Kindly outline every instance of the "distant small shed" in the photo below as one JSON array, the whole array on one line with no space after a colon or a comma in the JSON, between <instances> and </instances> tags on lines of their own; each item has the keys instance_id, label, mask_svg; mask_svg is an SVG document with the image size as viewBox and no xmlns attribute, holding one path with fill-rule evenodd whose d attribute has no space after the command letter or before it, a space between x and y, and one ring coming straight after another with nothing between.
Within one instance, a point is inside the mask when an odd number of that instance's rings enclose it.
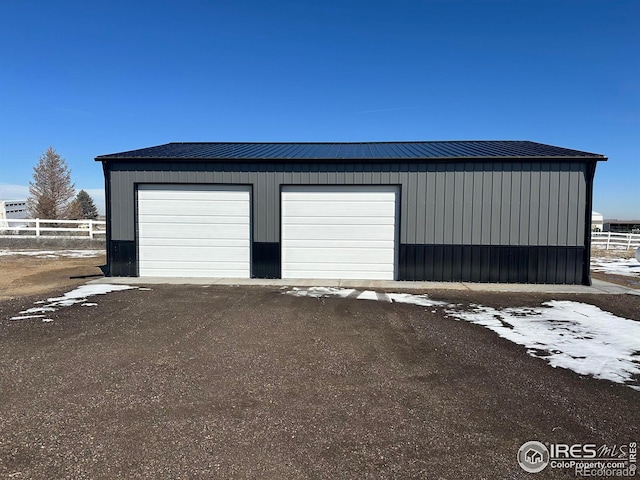
<instances>
[{"instance_id":1,"label":"distant small shed","mask_svg":"<svg viewBox=\"0 0 640 480\"><path fill-rule=\"evenodd\" d=\"M593 180L597 162L607 160L601 155L527 141L449 141L437 142L302 143L174 143L96 157L103 164L106 186L108 261L109 274L119 276L379 279L437 281L590 284L589 255Z\"/></svg>"},{"instance_id":2,"label":"distant small shed","mask_svg":"<svg viewBox=\"0 0 640 480\"><path fill-rule=\"evenodd\" d=\"M640 233L640 220L628 220L608 219L604 221L604 226L603 231L607 232L620 233L631 233L635 234Z\"/></svg>"}]
</instances>

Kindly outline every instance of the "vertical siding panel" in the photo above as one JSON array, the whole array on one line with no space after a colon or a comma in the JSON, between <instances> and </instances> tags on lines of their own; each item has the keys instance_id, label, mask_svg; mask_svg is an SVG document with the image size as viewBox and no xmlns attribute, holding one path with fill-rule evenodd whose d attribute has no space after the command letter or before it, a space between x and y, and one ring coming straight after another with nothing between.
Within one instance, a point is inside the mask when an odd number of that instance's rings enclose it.
<instances>
[{"instance_id":1,"label":"vertical siding panel","mask_svg":"<svg viewBox=\"0 0 640 480\"><path fill-rule=\"evenodd\" d=\"M586 191L587 185L586 179L587 175L585 162L578 165L578 170L577 174L578 180L578 207L577 224L576 241L575 245L584 245L584 240L583 236L584 234L585 224L584 213L587 207L586 203L587 189Z\"/></svg>"},{"instance_id":2,"label":"vertical siding panel","mask_svg":"<svg viewBox=\"0 0 640 480\"><path fill-rule=\"evenodd\" d=\"M223 170L222 174L221 183L231 183L232 181L231 165L226 163L222 165Z\"/></svg>"},{"instance_id":3,"label":"vertical siding panel","mask_svg":"<svg viewBox=\"0 0 640 480\"><path fill-rule=\"evenodd\" d=\"M327 182L330 185L335 185L337 180L338 176L334 168L329 167L327 175ZM361 180L362 176L358 170L358 165L353 165L354 177L354 183L359 184Z\"/></svg>"},{"instance_id":4,"label":"vertical siding panel","mask_svg":"<svg viewBox=\"0 0 640 480\"><path fill-rule=\"evenodd\" d=\"M579 208L579 189L578 165L572 162L569 166L569 184L568 188L569 206L568 214L567 235L566 246L573 246L578 245L577 240L577 225L581 210Z\"/></svg>"},{"instance_id":5,"label":"vertical siding panel","mask_svg":"<svg viewBox=\"0 0 640 480\"><path fill-rule=\"evenodd\" d=\"M556 164L550 164L549 185L548 209L549 213L548 226L548 245L558 245L558 235L559 213L560 189L559 166Z\"/></svg>"},{"instance_id":6,"label":"vertical siding panel","mask_svg":"<svg viewBox=\"0 0 640 480\"><path fill-rule=\"evenodd\" d=\"M266 180L267 180L265 173L260 171L254 180L253 196L254 196L253 204L254 208L253 212L254 241L259 242L268 242L268 229L267 220L265 217L265 209L267 190Z\"/></svg>"},{"instance_id":7,"label":"vertical siding panel","mask_svg":"<svg viewBox=\"0 0 640 480\"><path fill-rule=\"evenodd\" d=\"M464 173L465 163L458 162L452 165L452 171L454 179L453 184L453 189L451 193L453 205L452 234L452 244L462 244L464 213L464 183L465 171Z\"/></svg>"},{"instance_id":8,"label":"vertical siding panel","mask_svg":"<svg viewBox=\"0 0 640 480\"><path fill-rule=\"evenodd\" d=\"M483 243L482 233L483 223L483 186L484 180L483 165L480 163L474 163L474 169L473 174L474 178L473 183L472 212L473 221L472 222L472 234L469 244L480 245Z\"/></svg>"},{"instance_id":9,"label":"vertical siding panel","mask_svg":"<svg viewBox=\"0 0 640 480\"><path fill-rule=\"evenodd\" d=\"M443 200L445 208L443 225L444 229L444 244L449 245L453 244L453 225L455 221L454 217L455 213L454 209L455 205L455 166L448 162L445 166L445 183L443 193Z\"/></svg>"},{"instance_id":10,"label":"vertical siding panel","mask_svg":"<svg viewBox=\"0 0 640 480\"><path fill-rule=\"evenodd\" d=\"M404 217L406 220L402 225L401 235L405 243L413 243L408 240L409 231L410 233L415 227L416 215L415 192L412 192L410 186L411 180L411 176L409 173L410 165L405 163L400 166L400 170L398 174L406 192L404 207L405 214Z\"/></svg>"},{"instance_id":11,"label":"vertical siding panel","mask_svg":"<svg viewBox=\"0 0 640 480\"><path fill-rule=\"evenodd\" d=\"M541 241L540 226L541 217L540 212L541 180L541 163L531 163L530 186L530 199L529 203L530 207L529 222L529 229L528 244L535 246L542 245Z\"/></svg>"},{"instance_id":12,"label":"vertical siding panel","mask_svg":"<svg viewBox=\"0 0 640 480\"><path fill-rule=\"evenodd\" d=\"M120 178L120 172L115 170L111 167L110 177L111 211L112 214L111 219L111 234L113 240L120 240L120 231L119 222L123 213L121 210L119 196L120 186L123 182Z\"/></svg>"},{"instance_id":13,"label":"vertical siding panel","mask_svg":"<svg viewBox=\"0 0 640 480\"><path fill-rule=\"evenodd\" d=\"M527 162L522 164L521 180L520 185L520 222L519 235L517 244L523 246L528 244L530 234L531 212L531 164Z\"/></svg>"},{"instance_id":14,"label":"vertical siding panel","mask_svg":"<svg viewBox=\"0 0 640 480\"><path fill-rule=\"evenodd\" d=\"M464 177L463 196L462 232L460 243L463 244L468 245L472 244L473 228L473 194L475 174L473 163L465 163L463 173Z\"/></svg>"},{"instance_id":15,"label":"vertical siding panel","mask_svg":"<svg viewBox=\"0 0 640 480\"><path fill-rule=\"evenodd\" d=\"M272 241L281 241L281 227L280 220L281 212L280 208L281 198L281 193L280 193L282 185L291 183L291 176L290 172L291 166L281 164L279 167L277 178L274 178L275 182L269 187L273 189L276 199L276 206L272 222L274 226L275 234L275 239ZM314 165L311 170L318 172L319 170L318 165Z\"/></svg>"},{"instance_id":16,"label":"vertical siding panel","mask_svg":"<svg viewBox=\"0 0 640 480\"><path fill-rule=\"evenodd\" d=\"M125 181L120 190L120 210L123 214L120 224L122 240L135 240L135 218L134 207L136 199L135 198L135 188L134 183L136 179L137 175L135 171L124 171L124 177Z\"/></svg>"},{"instance_id":17,"label":"vertical siding panel","mask_svg":"<svg viewBox=\"0 0 640 480\"><path fill-rule=\"evenodd\" d=\"M267 200L264 212L265 221L267 229L267 242L274 242L278 240L279 236L279 190L280 178L284 178L285 174L284 172L285 168L283 164L277 164L270 168L266 178Z\"/></svg>"},{"instance_id":18,"label":"vertical siding panel","mask_svg":"<svg viewBox=\"0 0 640 480\"><path fill-rule=\"evenodd\" d=\"M492 215L492 200L493 196L492 192L493 186L493 171L492 164L487 162L483 164L483 170L482 203L481 201L482 209L481 219L482 227L482 239L481 243L484 245L491 245Z\"/></svg>"},{"instance_id":19,"label":"vertical siding panel","mask_svg":"<svg viewBox=\"0 0 640 480\"><path fill-rule=\"evenodd\" d=\"M287 173L288 166L280 164L278 164L273 167L273 174L269 177L265 177L265 187L272 191L273 202L271 210L269 214L268 220L271 232L270 236L268 237L268 242L280 242L280 186L287 181L288 171Z\"/></svg>"},{"instance_id":20,"label":"vertical siding panel","mask_svg":"<svg viewBox=\"0 0 640 480\"><path fill-rule=\"evenodd\" d=\"M445 209L446 211L444 192L446 185L445 181L446 173L445 165L442 163L438 163L437 166L435 192L435 206L436 204L435 212L434 235L434 243L440 245L445 242Z\"/></svg>"},{"instance_id":21,"label":"vertical siding panel","mask_svg":"<svg viewBox=\"0 0 640 480\"><path fill-rule=\"evenodd\" d=\"M435 233L436 219L436 212L439 207L436 200L436 193L437 171L435 164L432 163L427 165L426 180L425 227L424 244L432 244L436 243Z\"/></svg>"},{"instance_id":22,"label":"vertical siding panel","mask_svg":"<svg viewBox=\"0 0 640 480\"><path fill-rule=\"evenodd\" d=\"M425 244L426 230L426 194L427 196L426 187L426 171L427 169L425 164L421 163L418 167L416 175L417 187L417 214L415 230L416 230L415 239L415 243L420 244Z\"/></svg>"},{"instance_id":23,"label":"vertical siding panel","mask_svg":"<svg viewBox=\"0 0 640 480\"><path fill-rule=\"evenodd\" d=\"M574 211L571 198L570 179L571 175L570 168L570 164L563 163L559 165L559 170L558 174L559 180L558 213L558 229L557 244L564 246L569 245L569 223L575 222L575 214L571 215Z\"/></svg>"},{"instance_id":24,"label":"vertical siding panel","mask_svg":"<svg viewBox=\"0 0 640 480\"><path fill-rule=\"evenodd\" d=\"M500 211L499 234L499 245L509 245L510 237L511 200L512 172L512 163L501 163L502 176L501 189L500 195L501 199Z\"/></svg>"},{"instance_id":25,"label":"vertical siding panel","mask_svg":"<svg viewBox=\"0 0 640 480\"><path fill-rule=\"evenodd\" d=\"M391 179L392 178L391 173L391 167L389 164L385 164L384 169L384 170L380 172L379 180L381 184L389 184L393 183Z\"/></svg>"},{"instance_id":26,"label":"vertical siding panel","mask_svg":"<svg viewBox=\"0 0 640 480\"><path fill-rule=\"evenodd\" d=\"M502 191L502 163L493 164L494 169L492 173L492 184L491 199L490 203L491 207L491 245L500 245L502 240L501 229Z\"/></svg>"},{"instance_id":27,"label":"vertical siding panel","mask_svg":"<svg viewBox=\"0 0 640 480\"><path fill-rule=\"evenodd\" d=\"M402 184L406 186L405 202L402 202L407 214L403 217L407 220L402 223L401 236L401 240L404 243L416 243L417 211L417 180L415 172L415 164L410 165L406 164L403 166L402 179Z\"/></svg>"},{"instance_id":28,"label":"vertical siding panel","mask_svg":"<svg viewBox=\"0 0 640 480\"><path fill-rule=\"evenodd\" d=\"M122 195L121 190L123 185L127 183L122 177L122 172L118 171L111 171L111 185L112 217L112 232L111 232L113 240L126 240L126 238L122 236L122 228L121 224L122 220L125 215L124 209L122 207Z\"/></svg>"},{"instance_id":29,"label":"vertical siding panel","mask_svg":"<svg viewBox=\"0 0 640 480\"><path fill-rule=\"evenodd\" d=\"M550 180L549 163L540 163L540 182L539 205L539 234L538 245L544 246L549 244L549 237L548 233L549 229L549 213L550 185Z\"/></svg>"},{"instance_id":30,"label":"vertical siding panel","mask_svg":"<svg viewBox=\"0 0 640 480\"><path fill-rule=\"evenodd\" d=\"M269 207L271 204L271 189L270 187L273 181L272 172L262 171L258 183L260 186L260 197L258 203L258 209L254 214L259 222L260 227L259 234L256 234L255 241L264 242L268 242L271 240L273 233L273 228L269 220L270 216Z\"/></svg>"},{"instance_id":31,"label":"vertical siding panel","mask_svg":"<svg viewBox=\"0 0 640 480\"><path fill-rule=\"evenodd\" d=\"M522 167L520 163L515 162L511 164L511 192L509 230L509 245L515 246L519 244L520 231L521 213L521 189Z\"/></svg>"},{"instance_id":32,"label":"vertical siding panel","mask_svg":"<svg viewBox=\"0 0 640 480\"><path fill-rule=\"evenodd\" d=\"M299 171L292 171L291 174L291 182L294 184L301 184L301 176ZM331 176L328 177L328 179L327 183L330 184L335 184L336 182L336 176L335 172L332 172Z\"/></svg>"},{"instance_id":33,"label":"vertical siding panel","mask_svg":"<svg viewBox=\"0 0 640 480\"><path fill-rule=\"evenodd\" d=\"M319 170L317 165L313 165L313 168L310 168L309 178L310 182L312 185L316 185L320 183L320 175Z\"/></svg>"},{"instance_id":34,"label":"vertical siding panel","mask_svg":"<svg viewBox=\"0 0 640 480\"><path fill-rule=\"evenodd\" d=\"M335 180L334 184L339 185L340 185L344 184L344 180L346 175L345 169L345 165L343 164L339 164L334 167L336 177L335 175ZM301 182L304 183L304 176L301 178Z\"/></svg>"}]
</instances>

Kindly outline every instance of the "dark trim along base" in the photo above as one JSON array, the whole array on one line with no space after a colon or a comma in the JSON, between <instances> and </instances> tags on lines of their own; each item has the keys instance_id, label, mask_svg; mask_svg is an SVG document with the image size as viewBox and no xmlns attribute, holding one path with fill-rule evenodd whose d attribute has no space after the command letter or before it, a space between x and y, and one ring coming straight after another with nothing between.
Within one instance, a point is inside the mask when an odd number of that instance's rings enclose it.
<instances>
[{"instance_id":1,"label":"dark trim along base","mask_svg":"<svg viewBox=\"0 0 640 480\"><path fill-rule=\"evenodd\" d=\"M108 267L109 269L108 276L113 276L134 277L138 275L137 268L136 242L134 241L111 240L108 244Z\"/></svg>"},{"instance_id":2,"label":"dark trim along base","mask_svg":"<svg viewBox=\"0 0 640 480\"><path fill-rule=\"evenodd\" d=\"M400 244L398 272L398 280L417 281L455 281L497 283L580 284L584 282L583 272L584 246L513 246Z\"/></svg>"},{"instance_id":3,"label":"dark trim along base","mask_svg":"<svg viewBox=\"0 0 640 480\"><path fill-rule=\"evenodd\" d=\"M281 277L281 267L280 246L280 242L253 242L252 255L252 278L267 278L276 279Z\"/></svg>"},{"instance_id":4,"label":"dark trim along base","mask_svg":"<svg viewBox=\"0 0 640 480\"><path fill-rule=\"evenodd\" d=\"M584 247L550 246L511 246L400 244L399 251L398 280L411 281L456 281L496 283L583 284L585 280L583 276ZM138 276L136 246L135 241L111 240L108 246L108 276L122 276L133 277ZM281 278L280 242L254 242L252 250L252 278Z\"/></svg>"}]
</instances>

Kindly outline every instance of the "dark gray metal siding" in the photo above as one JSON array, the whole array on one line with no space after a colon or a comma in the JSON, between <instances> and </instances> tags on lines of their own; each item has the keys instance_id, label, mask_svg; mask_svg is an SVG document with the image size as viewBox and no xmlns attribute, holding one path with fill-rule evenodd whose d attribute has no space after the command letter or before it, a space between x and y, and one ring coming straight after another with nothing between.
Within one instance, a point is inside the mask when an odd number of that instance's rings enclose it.
<instances>
[{"instance_id":1,"label":"dark gray metal siding","mask_svg":"<svg viewBox=\"0 0 640 480\"><path fill-rule=\"evenodd\" d=\"M585 213L587 198L587 162L528 162L519 160L511 162L363 163L280 163L138 162L108 162L111 173L111 240L133 241L135 237L134 184L139 183L224 183L253 185L253 242L279 242L280 186L284 184L340 185L345 184L401 184L400 242L404 244L547 246L584 246Z\"/></svg>"}]
</instances>

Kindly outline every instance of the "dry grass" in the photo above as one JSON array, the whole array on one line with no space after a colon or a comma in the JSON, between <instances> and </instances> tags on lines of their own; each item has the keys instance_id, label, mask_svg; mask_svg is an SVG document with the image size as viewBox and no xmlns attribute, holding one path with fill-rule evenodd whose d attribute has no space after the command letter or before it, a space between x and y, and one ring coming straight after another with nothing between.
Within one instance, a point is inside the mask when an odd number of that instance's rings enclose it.
<instances>
[{"instance_id":1,"label":"dry grass","mask_svg":"<svg viewBox=\"0 0 640 480\"><path fill-rule=\"evenodd\" d=\"M617 258L624 259L630 259L635 257L635 249L619 249L621 248L607 250L603 248L592 246L591 253L591 257Z\"/></svg>"}]
</instances>

